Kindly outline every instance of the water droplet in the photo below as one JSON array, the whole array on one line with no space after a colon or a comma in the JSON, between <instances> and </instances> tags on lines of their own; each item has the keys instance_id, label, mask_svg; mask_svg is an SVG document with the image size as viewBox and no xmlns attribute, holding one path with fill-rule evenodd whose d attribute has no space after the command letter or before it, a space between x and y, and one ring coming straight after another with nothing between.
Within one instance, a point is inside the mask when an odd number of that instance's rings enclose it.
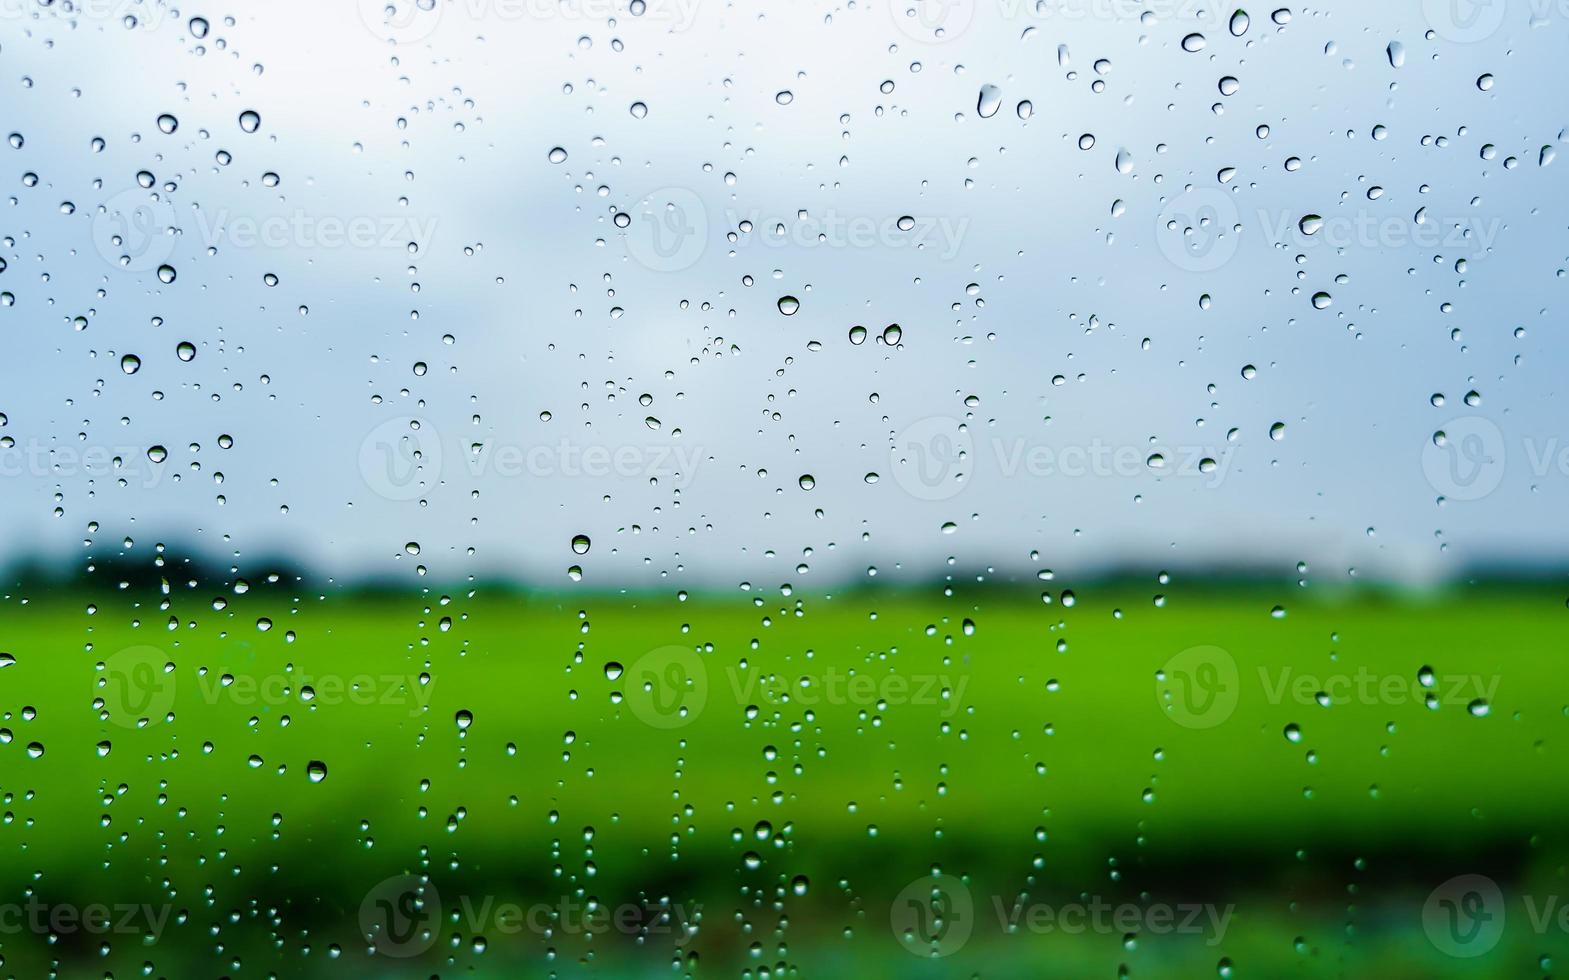
<instances>
[{"instance_id":1,"label":"water droplet","mask_svg":"<svg viewBox=\"0 0 1569 980\"><path fill-rule=\"evenodd\" d=\"M565 162L568 156L567 151L563 148L558 146L552 148L548 153L548 161L554 164L559 164Z\"/></svg>"},{"instance_id":2,"label":"water droplet","mask_svg":"<svg viewBox=\"0 0 1569 980\"><path fill-rule=\"evenodd\" d=\"M797 312L800 306L799 300L793 296L787 295L780 298L777 302L777 307L780 313L787 316L792 316Z\"/></svg>"},{"instance_id":3,"label":"water droplet","mask_svg":"<svg viewBox=\"0 0 1569 980\"><path fill-rule=\"evenodd\" d=\"M1191 53L1196 53L1203 50L1208 42L1202 33L1195 32L1189 34L1182 39L1181 45L1184 51Z\"/></svg>"},{"instance_id":4,"label":"water droplet","mask_svg":"<svg viewBox=\"0 0 1569 980\"><path fill-rule=\"evenodd\" d=\"M997 86L989 84L983 84L980 89L977 106L977 111L981 118L990 118L995 115L1001 105L1001 91Z\"/></svg>"},{"instance_id":5,"label":"water droplet","mask_svg":"<svg viewBox=\"0 0 1569 980\"><path fill-rule=\"evenodd\" d=\"M242 130L247 133L253 133L257 131L261 123L261 117L255 110L245 110L239 116L239 124Z\"/></svg>"},{"instance_id":6,"label":"water droplet","mask_svg":"<svg viewBox=\"0 0 1569 980\"><path fill-rule=\"evenodd\" d=\"M177 129L179 124L177 118L170 114L165 113L158 116L156 122L159 130L165 134L173 134Z\"/></svg>"},{"instance_id":7,"label":"water droplet","mask_svg":"<svg viewBox=\"0 0 1569 980\"><path fill-rule=\"evenodd\" d=\"M571 539L571 550L578 555L583 555L589 552L591 545L591 540L588 535L578 534Z\"/></svg>"},{"instance_id":8,"label":"water droplet","mask_svg":"<svg viewBox=\"0 0 1569 980\"><path fill-rule=\"evenodd\" d=\"M133 375L138 371L141 365L140 359L136 355L129 354L122 356L121 363L121 367L123 372L128 375Z\"/></svg>"}]
</instances>

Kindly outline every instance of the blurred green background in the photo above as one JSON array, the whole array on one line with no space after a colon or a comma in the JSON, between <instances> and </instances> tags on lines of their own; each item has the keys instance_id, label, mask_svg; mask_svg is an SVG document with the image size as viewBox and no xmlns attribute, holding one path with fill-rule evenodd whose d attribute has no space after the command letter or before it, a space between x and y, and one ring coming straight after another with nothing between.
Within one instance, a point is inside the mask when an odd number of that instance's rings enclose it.
<instances>
[{"instance_id":1,"label":"blurred green background","mask_svg":"<svg viewBox=\"0 0 1569 980\"><path fill-rule=\"evenodd\" d=\"M1565 759L1561 592L1525 582L1419 595L1364 590L1331 594L1256 583L1187 590L1115 582L1065 593L959 585L835 594L746 591L724 596L540 595L479 586L445 593L329 592L261 580L243 590L46 587L7 596L3 681L14 709L3 716L3 968L12 975L211 976L653 975L1547 977L1564 958ZM118 913L113 929L38 927L38 916L99 903ZM423 879L437 898L412 903L407 891Z\"/></svg>"}]
</instances>

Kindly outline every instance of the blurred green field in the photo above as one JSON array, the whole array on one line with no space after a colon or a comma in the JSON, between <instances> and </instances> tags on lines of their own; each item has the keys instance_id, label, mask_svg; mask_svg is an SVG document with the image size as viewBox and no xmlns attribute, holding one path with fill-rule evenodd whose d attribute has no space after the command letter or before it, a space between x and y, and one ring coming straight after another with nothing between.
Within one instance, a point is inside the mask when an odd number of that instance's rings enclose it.
<instances>
[{"instance_id":1,"label":"blurred green field","mask_svg":"<svg viewBox=\"0 0 1569 980\"><path fill-rule=\"evenodd\" d=\"M1562 595L1529 589L1470 590L1461 597L1315 596L1257 587L1168 597L1128 588L1089 590L1070 606L1001 591L713 597L462 595L324 597L266 586L225 600L191 590L140 603L107 594L12 596L5 603L1 785L0 881L11 903L167 905L158 942L79 929L54 939L0 925L4 969L27 976L53 958L71 975L515 975L519 973L830 975L1143 976L1544 976L1569 953L1564 931L1521 912L1563 892L1566 704ZM1031 903L1235 906L1224 936L1004 931L999 912ZM577 900L703 908L697 935L515 931L467 913L487 899L570 910ZM1423 902L1441 881L1475 871L1500 882L1511 912L1497 945L1476 958L1446 956L1424 933ZM359 912L380 881L428 873L446 914L432 948L408 959L369 954ZM903 951L891 921L903 889L936 873L961 879L975 911L968 942L939 941L933 961Z\"/></svg>"}]
</instances>

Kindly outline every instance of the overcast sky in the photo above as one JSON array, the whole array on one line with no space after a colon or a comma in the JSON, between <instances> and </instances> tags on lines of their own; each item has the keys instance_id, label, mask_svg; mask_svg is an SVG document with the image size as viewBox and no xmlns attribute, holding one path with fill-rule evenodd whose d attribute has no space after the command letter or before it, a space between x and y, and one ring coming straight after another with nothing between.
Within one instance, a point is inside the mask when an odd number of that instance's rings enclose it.
<instances>
[{"instance_id":1,"label":"overcast sky","mask_svg":"<svg viewBox=\"0 0 1569 980\"><path fill-rule=\"evenodd\" d=\"M224 553L292 552L333 573L518 574L564 586L574 564L588 583L800 584L959 571L1235 563L1428 581L1480 557L1550 561L1569 545L1569 442L1564 442L1566 160L1560 160L1569 19L1549 5L1337 2L1251 14L1240 37L1211 3L971 2L746 3L598 0L437 0L430 10L296 0L205 8L91 0L75 18L27 0L0 0L0 178L0 322L10 355L0 361L0 529L8 553L80 554L180 539Z\"/></svg>"}]
</instances>

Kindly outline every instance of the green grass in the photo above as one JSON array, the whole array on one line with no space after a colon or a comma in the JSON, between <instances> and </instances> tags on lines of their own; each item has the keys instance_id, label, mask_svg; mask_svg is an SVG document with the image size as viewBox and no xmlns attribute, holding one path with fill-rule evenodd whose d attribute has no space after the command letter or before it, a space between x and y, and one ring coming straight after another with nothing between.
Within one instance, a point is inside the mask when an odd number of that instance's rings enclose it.
<instances>
[{"instance_id":1,"label":"green grass","mask_svg":"<svg viewBox=\"0 0 1569 980\"><path fill-rule=\"evenodd\" d=\"M371 886L401 872L429 872L449 911L461 896L557 905L564 896L703 904L703 930L680 953L697 952L704 973L795 964L807 975L1037 975L1047 959L1065 975L1213 975L1223 955L1241 976L1519 976L1565 945L1560 930L1537 936L1513 904L1504 941L1486 958L1448 959L1424 940L1420 907L1428 889L1458 872L1483 870L1503 878L1510 900L1556 893L1567 806L1561 596L1477 591L1461 598L1320 600L1265 589L1171 597L1162 609L1131 589L1081 596L1072 608L999 592L673 599L647 597L287 598L272 588L232 597L220 612L205 592L137 606L122 597L49 597L5 605L4 727L0 882L17 903L31 887L48 903L145 902L174 909L156 947L113 935L107 958L78 933L49 950L29 932L0 937L10 971L48 955L98 973L154 963L154 975L340 972L367 964L356 911ZM580 971L587 948L600 972L668 975L678 946L669 939L491 933L477 954L461 921L442 929L442 944L464 937L451 959L379 960L386 973ZM1130 951L1116 934L1004 936L990 908L1023 892L1033 901L1204 902L1238 907L1225 941L1144 935ZM894 893L935 870L966 877L979 912L973 939L951 958L926 964L899 949L888 919ZM1235 710L1211 728L1180 725L1159 695L1172 690L1182 717L1183 678L1156 674L1182 650L1219 646L1236 665ZM669 676L644 654L678 646L700 680L680 691L643 682ZM1374 685L1326 708L1311 697L1336 677ZM1434 711L1415 679L1425 665L1436 671ZM362 704L333 689L372 677ZM176 665L149 685L137 662ZM130 723L144 698L154 711L144 728ZM1489 713L1475 717L1467 705L1485 689Z\"/></svg>"}]
</instances>

